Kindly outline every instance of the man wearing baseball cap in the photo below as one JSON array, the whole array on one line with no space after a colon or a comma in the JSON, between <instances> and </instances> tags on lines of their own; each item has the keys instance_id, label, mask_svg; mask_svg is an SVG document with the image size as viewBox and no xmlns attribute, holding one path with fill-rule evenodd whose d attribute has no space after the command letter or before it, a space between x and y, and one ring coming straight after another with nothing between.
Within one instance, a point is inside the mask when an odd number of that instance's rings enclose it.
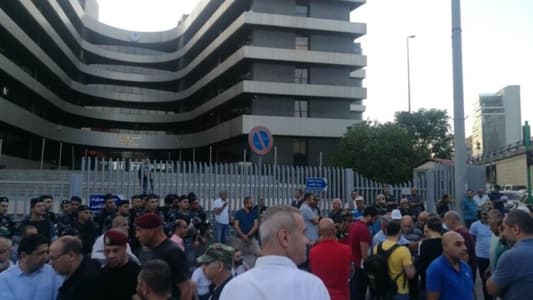
<instances>
[{"instance_id":1,"label":"man wearing baseball cap","mask_svg":"<svg viewBox=\"0 0 533 300\"><path fill-rule=\"evenodd\" d=\"M214 286L210 300L218 300L224 287L232 278L231 272L234 254L235 250L231 247L221 243L214 243L209 246L204 254L197 259L198 263L202 264L202 267L206 278L210 280Z\"/></svg>"},{"instance_id":2,"label":"man wearing baseball cap","mask_svg":"<svg viewBox=\"0 0 533 300\"><path fill-rule=\"evenodd\" d=\"M150 249L152 253L151 258L147 259L145 258L143 262L152 259L159 259L165 261L169 266L171 271L173 283L172 288L172 296L177 299L188 300L192 299L192 285L189 279L188 269L185 255L177 245L166 236L163 227L163 220L158 214L152 213L147 213L135 219L136 237L142 245Z\"/></svg>"},{"instance_id":3,"label":"man wearing baseball cap","mask_svg":"<svg viewBox=\"0 0 533 300\"><path fill-rule=\"evenodd\" d=\"M104 284L104 299L121 300L130 300L132 295L136 294L137 276L140 271L139 265L131 260L128 255L127 250L128 237L125 232L118 229L111 229L104 234L104 254L106 258L106 264L102 269L102 273Z\"/></svg>"}]
</instances>

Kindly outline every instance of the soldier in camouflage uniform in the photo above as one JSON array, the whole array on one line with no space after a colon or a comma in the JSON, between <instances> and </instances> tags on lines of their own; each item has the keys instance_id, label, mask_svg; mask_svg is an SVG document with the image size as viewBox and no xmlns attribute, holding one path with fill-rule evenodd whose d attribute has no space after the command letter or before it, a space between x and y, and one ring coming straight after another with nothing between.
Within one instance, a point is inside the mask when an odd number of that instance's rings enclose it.
<instances>
[{"instance_id":1,"label":"soldier in camouflage uniform","mask_svg":"<svg viewBox=\"0 0 533 300\"><path fill-rule=\"evenodd\" d=\"M233 264L233 260L235 249L229 246L221 243L214 243L209 246L204 254L196 260L201 264L206 278L212 282L213 288L209 299L214 300L218 300L224 287L232 278L231 272Z\"/></svg>"}]
</instances>

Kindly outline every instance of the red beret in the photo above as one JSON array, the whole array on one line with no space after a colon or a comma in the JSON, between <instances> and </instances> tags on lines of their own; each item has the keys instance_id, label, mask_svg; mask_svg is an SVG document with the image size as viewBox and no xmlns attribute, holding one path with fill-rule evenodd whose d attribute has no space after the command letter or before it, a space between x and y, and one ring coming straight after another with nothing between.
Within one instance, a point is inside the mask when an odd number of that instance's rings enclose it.
<instances>
[{"instance_id":1,"label":"red beret","mask_svg":"<svg viewBox=\"0 0 533 300\"><path fill-rule=\"evenodd\" d=\"M161 218L158 214L150 213L148 213L143 215L136 218L135 221L135 225L142 228L149 229L155 228L160 226L164 223L163 222Z\"/></svg>"},{"instance_id":2,"label":"red beret","mask_svg":"<svg viewBox=\"0 0 533 300\"><path fill-rule=\"evenodd\" d=\"M111 246L116 245L121 246L119 245L124 245L128 243L128 236L124 233L121 231L114 229L110 229L112 230L107 231L104 236L104 245Z\"/></svg>"}]
</instances>

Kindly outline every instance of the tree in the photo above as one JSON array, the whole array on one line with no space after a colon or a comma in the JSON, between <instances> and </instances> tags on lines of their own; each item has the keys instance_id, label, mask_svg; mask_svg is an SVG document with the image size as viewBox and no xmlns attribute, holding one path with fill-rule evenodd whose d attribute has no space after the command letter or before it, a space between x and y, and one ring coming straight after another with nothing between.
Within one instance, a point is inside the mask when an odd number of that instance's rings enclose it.
<instances>
[{"instance_id":1,"label":"tree","mask_svg":"<svg viewBox=\"0 0 533 300\"><path fill-rule=\"evenodd\" d=\"M428 152L427 158L434 157L446 159L452 158L453 143L452 145L453 138L448 121L449 117L445 110L431 109L429 110L421 109L416 112L411 113L407 112L397 112L395 115L395 123L406 130L414 139L414 147L417 152Z\"/></svg>"},{"instance_id":2,"label":"tree","mask_svg":"<svg viewBox=\"0 0 533 300\"><path fill-rule=\"evenodd\" d=\"M412 146L416 142L411 134L404 128L392 123L380 124L376 122L370 122L364 121L349 128L347 132L330 158L331 163L338 166L351 167L361 174L369 178L380 182L393 183L400 183L408 181L412 179L412 168L423 159L427 157L427 151L419 151Z\"/></svg>"}]
</instances>

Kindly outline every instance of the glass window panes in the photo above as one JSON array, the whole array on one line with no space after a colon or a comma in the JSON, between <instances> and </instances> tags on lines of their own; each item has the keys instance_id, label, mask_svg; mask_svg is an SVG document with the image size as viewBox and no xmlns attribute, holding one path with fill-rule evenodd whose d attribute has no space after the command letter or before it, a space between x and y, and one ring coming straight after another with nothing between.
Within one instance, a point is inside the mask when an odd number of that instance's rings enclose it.
<instances>
[{"instance_id":1,"label":"glass window panes","mask_svg":"<svg viewBox=\"0 0 533 300\"><path fill-rule=\"evenodd\" d=\"M308 50L309 48L309 37L297 36L295 40L295 49L300 50Z\"/></svg>"},{"instance_id":2,"label":"glass window panes","mask_svg":"<svg viewBox=\"0 0 533 300\"><path fill-rule=\"evenodd\" d=\"M308 83L308 69L306 68L296 68L295 71L295 83L306 84Z\"/></svg>"},{"instance_id":3,"label":"glass window panes","mask_svg":"<svg viewBox=\"0 0 533 300\"><path fill-rule=\"evenodd\" d=\"M306 100L297 100L295 101L294 116L296 117L303 118L307 118L309 114L308 111L308 101Z\"/></svg>"}]
</instances>

